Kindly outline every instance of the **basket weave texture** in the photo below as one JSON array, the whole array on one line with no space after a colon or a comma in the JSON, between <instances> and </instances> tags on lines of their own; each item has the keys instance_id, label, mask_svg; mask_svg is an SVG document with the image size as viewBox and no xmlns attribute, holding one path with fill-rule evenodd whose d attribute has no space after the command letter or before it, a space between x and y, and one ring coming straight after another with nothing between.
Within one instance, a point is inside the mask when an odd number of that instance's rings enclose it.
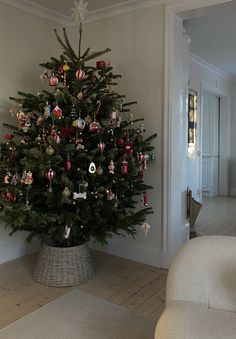
<instances>
[{"instance_id":1,"label":"basket weave texture","mask_svg":"<svg viewBox=\"0 0 236 339\"><path fill-rule=\"evenodd\" d=\"M77 285L82 283L93 277L94 271L90 254L89 250L86 243L81 245L72 247L65 248L55 247L44 245L39 255L33 274L33 278L38 282L50 286L54 286L58 287L67 286Z\"/></svg>"}]
</instances>

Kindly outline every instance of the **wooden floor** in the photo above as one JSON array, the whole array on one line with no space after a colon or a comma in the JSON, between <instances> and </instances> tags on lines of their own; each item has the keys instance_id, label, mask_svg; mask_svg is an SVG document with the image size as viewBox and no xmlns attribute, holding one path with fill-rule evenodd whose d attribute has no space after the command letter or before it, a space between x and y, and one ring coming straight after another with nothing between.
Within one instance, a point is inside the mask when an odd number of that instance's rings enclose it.
<instances>
[{"instance_id":1,"label":"wooden floor","mask_svg":"<svg viewBox=\"0 0 236 339\"><path fill-rule=\"evenodd\" d=\"M195 232L199 235L221 235L236 236L236 197L230 197L219 196L212 198L204 198L203 202L203 206L195 223L194 228Z\"/></svg>"},{"instance_id":2,"label":"wooden floor","mask_svg":"<svg viewBox=\"0 0 236 339\"><path fill-rule=\"evenodd\" d=\"M123 306L136 313L157 321L164 308L165 298L165 290L167 274L166 270L152 267L94 251L92 254L96 272L96 276L86 283L80 286L81 290ZM37 256L34 254L22 258L5 263L0 265L0 329L20 318L30 313L43 305L64 294L73 288L59 288L49 287L39 284L32 280L31 273Z\"/></svg>"}]
</instances>

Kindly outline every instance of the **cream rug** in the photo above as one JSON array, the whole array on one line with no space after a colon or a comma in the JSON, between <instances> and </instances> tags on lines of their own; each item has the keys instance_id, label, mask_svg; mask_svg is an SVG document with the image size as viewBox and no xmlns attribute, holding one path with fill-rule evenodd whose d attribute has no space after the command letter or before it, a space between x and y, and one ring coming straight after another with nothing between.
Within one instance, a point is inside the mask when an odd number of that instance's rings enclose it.
<instances>
[{"instance_id":1,"label":"cream rug","mask_svg":"<svg viewBox=\"0 0 236 339\"><path fill-rule=\"evenodd\" d=\"M155 322L137 315L122 307L86 293L76 288L71 291L28 315L18 320L0 331L0 339L14 339L154 339Z\"/></svg>"}]
</instances>

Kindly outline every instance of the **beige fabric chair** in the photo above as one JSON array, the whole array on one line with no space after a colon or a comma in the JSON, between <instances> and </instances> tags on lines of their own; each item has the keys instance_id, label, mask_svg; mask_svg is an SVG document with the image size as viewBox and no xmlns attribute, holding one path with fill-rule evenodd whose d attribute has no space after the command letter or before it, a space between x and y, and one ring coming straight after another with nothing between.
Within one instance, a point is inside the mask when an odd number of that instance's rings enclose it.
<instances>
[{"instance_id":1,"label":"beige fabric chair","mask_svg":"<svg viewBox=\"0 0 236 339\"><path fill-rule=\"evenodd\" d=\"M158 322L155 335L155 339L206 339L210 338L215 339L236 339L236 237L218 236L205 236L191 240L180 250L172 264L168 276L167 285L166 308Z\"/></svg>"}]
</instances>

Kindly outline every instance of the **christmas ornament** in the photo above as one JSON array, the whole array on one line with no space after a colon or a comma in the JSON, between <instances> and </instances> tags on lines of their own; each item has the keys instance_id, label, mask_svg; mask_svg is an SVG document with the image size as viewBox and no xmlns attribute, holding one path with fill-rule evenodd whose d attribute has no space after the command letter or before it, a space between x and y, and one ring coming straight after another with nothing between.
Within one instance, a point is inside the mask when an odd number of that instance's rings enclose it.
<instances>
[{"instance_id":1,"label":"christmas ornament","mask_svg":"<svg viewBox=\"0 0 236 339\"><path fill-rule=\"evenodd\" d=\"M76 150L78 151L82 151L86 148L85 147L81 142L78 142L78 144L76 140ZM80 140L82 139L77 139Z\"/></svg>"},{"instance_id":2,"label":"christmas ornament","mask_svg":"<svg viewBox=\"0 0 236 339\"><path fill-rule=\"evenodd\" d=\"M65 187L62 193L63 197L65 198L69 198L71 194L71 192L68 187Z\"/></svg>"},{"instance_id":3,"label":"christmas ornament","mask_svg":"<svg viewBox=\"0 0 236 339\"><path fill-rule=\"evenodd\" d=\"M128 155L132 154L133 151L132 148L133 145L132 142L128 141L126 143L125 141L124 148L124 152Z\"/></svg>"},{"instance_id":4,"label":"christmas ornament","mask_svg":"<svg viewBox=\"0 0 236 339\"><path fill-rule=\"evenodd\" d=\"M125 142L123 138L119 138L117 141L117 144L122 146L124 143Z\"/></svg>"},{"instance_id":5,"label":"christmas ornament","mask_svg":"<svg viewBox=\"0 0 236 339\"><path fill-rule=\"evenodd\" d=\"M94 174L96 171L96 166L94 162L91 162L89 166L89 173Z\"/></svg>"},{"instance_id":6,"label":"christmas ornament","mask_svg":"<svg viewBox=\"0 0 236 339\"><path fill-rule=\"evenodd\" d=\"M83 93L84 92L80 91L77 96L77 97L80 101L83 97Z\"/></svg>"},{"instance_id":7,"label":"christmas ornament","mask_svg":"<svg viewBox=\"0 0 236 339\"><path fill-rule=\"evenodd\" d=\"M55 151L53 147L50 145L48 145L50 146L46 148L46 153L47 155L52 156L53 155Z\"/></svg>"},{"instance_id":8,"label":"christmas ornament","mask_svg":"<svg viewBox=\"0 0 236 339\"><path fill-rule=\"evenodd\" d=\"M36 126L41 127L44 123L44 121L43 117L39 117L36 122Z\"/></svg>"},{"instance_id":9,"label":"christmas ornament","mask_svg":"<svg viewBox=\"0 0 236 339\"><path fill-rule=\"evenodd\" d=\"M108 60L99 60L101 61L97 61L96 64L96 68L99 69L106 68L110 66L110 61Z\"/></svg>"},{"instance_id":10,"label":"christmas ornament","mask_svg":"<svg viewBox=\"0 0 236 339\"><path fill-rule=\"evenodd\" d=\"M150 228L150 226L146 221L141 227L144 232L145 236L147 235Z\"/></svg>"},{"instance_id":11,"label":"christmas ornament","mask_svg":"<svg viewBox=\"0 0 236 339\"><path fill-rule=\"evenodd\" d=\"M103 142L101 142L97 145L98 147L101 152L102 154L105 148L105 143Z\"/></svg>"},{"instance_id":12,"label":"christmas ornament","mask_svg":"<svg viewBox=\"0 0 236 339\"><path fill-rule=\"evenodd\" d=\"M52 182L55 176L55 172L50 168L48 171L47 173L46 171L46 176L49 181L49 191L51 194L52 190Z\"/></svg>"},{"instance_id":13,"label":"christmas ornament","mask_svg":"<svg viewBox=\"0 0 236 339\"><path fill-rule=\"evenodd\" d=\"M88 182L87 182L83 180L83 182L82 180L80 184L79 185L79 190L83 192L86 191L86 190L88 186Z\"/></svg>"},{"instance_id":14,"label":"christmas ornament","mask_svg":"<svg viewBox=\"0 0 236 339\"><path fill-rule=\"evenodd\" d=\"M3 183L8 184L10 184L10 180L9 182L11 175L11 173L9 172L4 176L3 181Z\"/></svg>"},{"instance_id":15,"label":"christmas ornament","mask_svg":"<svg viewBox=\"0 0 236 339\"><path fill-rule=\"evenodd\" d=\"M53 109L53 115L58 118L61 118L62 116L62 111L58 105Z\"/></svg>"},{"instance_id":16,"label":"christmas ornament","mask_svg":"<svg viewBox=\"0 0 236 339\"><path fill-rule=\"evenodd\" d=\"M144 173L141 166L140 166L139 170L137 174L137 177L142 180L144 176Z\"/></svg>"},{"instance_id":17,"label":"christmas ornament","mask_svg":"<svg viewBox=\"0 0 236 339\"><path fill-rule=\"evenodd\" d=\"M76 72L76 74L75 74L77 79L80 80L84 79L86 75L84 71L80 69L79 68Z\"/></svg>"},{"instance_id":18,"label":"christmas ornament","mask_svg":"<svg viewBox=\"0 0 236 339\"><path fill-rule=\"evenodd\" d=\"M113 200L115 198L115 194L113 193L111 189L107 190L107 200Z\"/></svg>"},{"instance_id":19,"label":"christmas ornament","mask_svg":"<svg viewBox=\"0 0 236 339\"><path fill-rule=\"evenodd\" d=\"M27 120L27 115L21 110L18 112L17 112L16 116L19 121L19 129L23 129L21 128L25 127L25 124Z\"/></svg>"},{"instance_id":20,"label":"christmas ornament","mask_svg":"<svg viewBox=\"0 0 236 339\"><path fill-rule=\"evenodd\" d=\"M81 199L85 199L83 200L87 199L87 193L86 192L80 193L73 192L73 198L74 200Z\"/></svg>"},{"instance_id":21,"label":"christmas ornament","mask_svg":"<svg viewBox=\"0 0 236 339\"><path fill-rule=\"evenodd\" d=\"M145 129L143 124L141 124L136 130L137 133L140 134L145 132Z\"/></svg>"},{"instance_id":22,"label":"christmas ornament","mask_svg":"<svg viewBox=\"0 0 236 339\"><path fill-rule=\"evenodd\" d=\"M48 73L46 69L40 76L40 78L42 82L43 84L45 80L49 80L47 79L49 78Z\"/></svg>"},{"instance_id":23,"label":"christmas ornament","mask_svg":"<svg viewBox=\"0 0 236 339\"><path fill-rule=\"evenodd\" d=\"M139 164L141 164L144 160L144 154L140 152L138 153L137 153L136 157L138 165Z\"/></svg>"},{"instance_id":24,"label":"christmas ornament","mask_svg":"<svg viewBox=\"0 0 236 339\"><path fill-rule=\"evenodd\" d=\"M71 228L66 225L64 231L64 239L68 239L70 234Z\"/></svg>"},{"instance_id":25,"label":"christmas ornament","mask_svg":"<svg viewBox=\"0 0 236 339\"><path fill-rule=\"evenodd\" d=\"M109 166L108 165L109 172L110 174L114 174L115 166L113 160L111 160Z\"/></svg>"},{"instance_id":26,"label":"christmas ornament","mask_svg":"<svg viewBox=\"0 0 236 339\"><path fill-rule=\"evenodd\" d=\"M56 87L57 86L59 81L57 77L53 75L53 77L52 75L49 79L49 85L53 87Z\"/></svg>"},{"instance_id":27,"label":"christmas ornament","mask_svg":"<svg viewBox=\"0 0 236 339\"><path fill-rule=\"evenodd\" d=\"M51 130L51 135L52 139L57 143L60 143L60 139L61 141L60 137L57 132L54 126L53 126Z\"/></svg>"},{"instance_id":28,"label":"christmas ornament","mask_svg":"<svg viewBox=\"0 0 236 339\"><path fill-rule=\"evenodd\" d=\"M24 184L29 185L31 185L33 182L33 178L31 170L30 172L29 170L26 174L24 181Z\"/></svg>"},{"instance_id":29,"label":"christmas ornament","mask_svg":"<svg viewBox=\"0 0 236 339\"><path fill-rule=\"evenodd\" d=\"M41 136L41 138L43 142L46 141L47 135L44 129L43 129L40 136Z\"/></svg>"},{"instance_id":30,"label":"christmas ornament","mask_svg":"<svg viewBox=\"0 0 236 339\"><path fill-rule=\"evenodd\" d=\"M147 170L147 164L149 159L149 155L150 154L146 153L144 155L144 169Z\"/></svg>"},{"instance_id":31,"label":"christmas ornament","mask_svg":"<svg viewBox=\"0 0 236 339\"><path fill-rule=\"evenodd\" d=\"M5 196L6 196L6 200L8 200L10 202L15 202L16 200L16 196L13 194L15 193L7 192Z\"/></svg>"},{"instance_id":32,"label":"christmas ornament","mask_svg":"<svg viewBox=\"0 0 236 339\"><path fill-rule=\"evenodd\" d=\"M15 186L20 183L21 179L19 175L17 173L13 175L11 181L11 185L14 185Z\"/></svg>"},{"instance_id":33,"label":"christmas ornament","mask_svg":"<svg viewBox=\"0 0 236 339\"><path fill-rule=\"evenodd\" d=\"M71 18L78 22L78 21L83 22L84 20L84 16L88 13L87 9L88 3L89 2L81 0L78 2L79 1L74 1L74 3L75 7L71 9L73 12Z\"/></svg>"},{"instance_id":34,"label":"christmas ornament","mask_svg":"<svg viewBox=\"0 0 236 339\"><path fill-rule=\"evenodd\" d=\"M146 192L144 192L143 197L143 206L148 206L148 197Z\"/></svg>"},{"instance_id":35,"label":"christmas ornament","mask_svg":"<svg viewBox=\"0 0 236 339\"><path fill-rule=\"evenodd\" d=\"M154 164L155 162L155 158L156 158L154 153L153 152L150 156L151 163Z\"/></svg>"},{"instance_id":36,"label":"christmas ornament","mask_svg":"<svg viewBox=\"0 0 236 339\"><path fill-rule=\"evenodd\" d=\"M99 164L99 166L96 171L96 174L100 176L103 175L104 172L101 166Z\"/></svg>"},{"instance_id":37,"label":"christmas ornament","mask_svg":"<svg viewBox=\"0 0 236 339\"><path fill-rule=\"evenodd\" d=\"M60 133L64 138L68 138L70 137L72 133L72 128L70 127L63 128L65 127L61 128L60 132L62 133Z\"/></svg>"},{"instance_id":38,"label":"christmas ornament","mask_svg":"<svg viewBox=\"0 0 236 339\"><path fill-rule=\"evenodd\" d=\"M77 112L75 107L73 104L70 115L71 119L73 119L73 120L77 118Z\"/></svg>"},{"instance_id":39,"label":"christmas ornament","mask_svg":"<svg viewBox=\"0 0 236 339\"><path fill-rule=\"evenodd\" d=\"M64 72L68 72L70 69L70 67L66 61L65 60L65 64L63 66L63 70Z\"/></svg>"},{"instance_id":40,"label":"christmas ornament","mask_svg":"<svg viewBox=\"0 0 236 339\"><path fill-rule=\"evenodd\" d=\"M67 156L66 164L65 167L66 171L70 171L71 169L71 162L69 158L69 156Z\"/></svg>"},{"instance_id":41,"label":"christmas ornament","mask_svg":"<svg viewBox=\"0 0 236 339\"><path fill-rule=\"evenodd\" d=\"M15 152L15 148L10 147L9 150L9 160L11 161L15 160L16 157Z\"/></svg>"},{"instance_id":42,"label":"christmas ornament","mask_svg":"<svg viewBox=\"0 0 236 339\"><path fill-rule=\"evenodd\" d=\"M4 137L5 139L10 140L14 138L15 136L14 135L9 133L10 134L5 134Z\"/></svg>"},{"instance_id":43,"label":"christmas ornament","mask_svg":"<svg viewBox=\"0 0 236 339\"><path fill-rule=\"evenodd\" d=\"M46 118L50 117L51 113L51 107L48 103L48 101L44 107L44 117Z\"/></svg>"},{"instance_id":44,"label":"christmas ornament","mask_svg":"<svg viewBox=\"0 0 236 339\"><path fill-rule=\"evenodd\" d=\"M88 115L87 115L84 120L85 120L86 123L89 124L92 122L92 118Z\"/></svg>"},{"instance_id":45,"label":"christmas ornament","mask_svg":"<svg viewBox=\"0 0 236 339\"><path fill-rule=\"evenodd\" d=\"M126 160L124 160L121 165L121 174L123 175L127 175L128 173L129 164L128 163Z\"/></svg>"},{"instance_id":46,"label":"christmas ornament","mask_svg":"<svg viewBox=\"0 0 236 339\"><path fill-rule=\"evenodd\" d=\"M21 183L25 184L26 183L27 173L28 172L24 171L23 172L21 179Z\"/></svg>"},{"instance_id":47,"label":"christmas ornament","mask_svg":"<svg viewBox=\"0 0 236 339\"><path fill-rule=\"evenodd\" d=\"M72 126L77 128L82 132L84 129L86 125L86 124L85 120L84 120L80 118L78 119L73 121Z\"/></svg>"},{"instance_id":48,"label":"christmas ornament","mask_svg":"<svg viewBox=\"0 0 236 339\"><path fill-rule=\"evenodd\" d=\"M101 126L99 122L95 121L94 121L90 123L89 126L89 131L92 133L99 132L101 130Z\"/></svg>"}]
</instances>

